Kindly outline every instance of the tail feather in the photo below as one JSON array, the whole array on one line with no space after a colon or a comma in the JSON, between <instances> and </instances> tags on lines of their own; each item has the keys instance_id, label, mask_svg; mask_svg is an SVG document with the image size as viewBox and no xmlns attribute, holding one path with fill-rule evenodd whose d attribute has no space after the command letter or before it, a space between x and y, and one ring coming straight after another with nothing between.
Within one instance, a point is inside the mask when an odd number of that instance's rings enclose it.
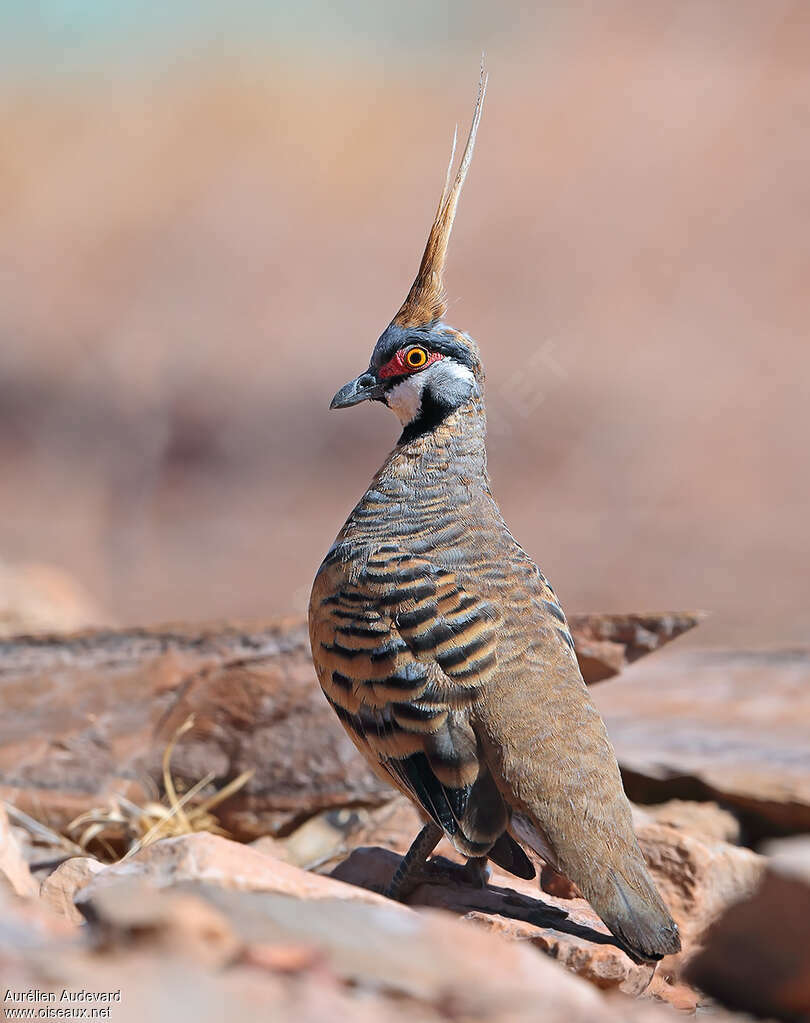
<instances>
[{"instance_id":1,"label":"tail feather","mask_svg":"<svg viewBox=\"0 0 810 1023\"><path fill-rule=\"evenodd\" d=\"M632 884L624 877L615 872L603 877L597 894L589 893L589 901L611 931L632 958L653 963L666 955L680 952L681 942L677 926L645 871L643 875L635 875Z\"/></svg>"},{"instance_id":2,"label":"tail feather","mask_svg":"<svg viewBox=\"0 0 810 1023\"><path fill-rule=\"evenodd\" d=\"M588 900L623 948L633 959L646 962L655 961L680 950L681 944L677 925L672 918L653 883L639 854L639 859L634 863L631 858L631 880L614 870L596 871L583 877L581 871L562 871L583 890ZM555 869L560 870L557 853L545 831L523 814L514 813L510 824L515 834Z\"/></svg>"},{"instance_id":3,"label":"tail feather","mask_svg":"<svg viewBox=\"0 0 810 1023\"><path fill-rule=\"evenodd\" d=\"M529 846L534 852L555 869L559 869L558 858L549 838L545 831L523 814L515 811L512 816L510 826L514 836L521 842Z\"/></svg>"},{"instance_id":4,"label":"tail feather","mask_svg":"<svg viewBox=\"0 0 810 1023\"><path fill-rule=\"evenodd\" d=\"M518 843L508 833L504 831L486 855L490 859L503 869L517 877L527 880L533 879L536 875L536 870L532 862Z\"/></svg>"}]
</instances>

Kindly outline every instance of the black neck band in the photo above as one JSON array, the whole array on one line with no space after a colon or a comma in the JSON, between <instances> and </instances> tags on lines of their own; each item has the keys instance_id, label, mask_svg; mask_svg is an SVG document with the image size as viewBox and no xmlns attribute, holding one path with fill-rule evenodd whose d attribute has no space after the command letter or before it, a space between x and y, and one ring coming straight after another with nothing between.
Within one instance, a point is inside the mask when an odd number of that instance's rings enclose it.
<instances>
[{"instance_id":1,"label":"black neck band","mask_svg":"<svg viewBox=\"0 0 810 1023\"><path fill-rule=\"evenodd\" d=\"M421 405L419 413L404 429L398 441L399 446L432 431L455 410L454 406L437 400L428 388L423 391Z\"/></svg>"}]
</instances>

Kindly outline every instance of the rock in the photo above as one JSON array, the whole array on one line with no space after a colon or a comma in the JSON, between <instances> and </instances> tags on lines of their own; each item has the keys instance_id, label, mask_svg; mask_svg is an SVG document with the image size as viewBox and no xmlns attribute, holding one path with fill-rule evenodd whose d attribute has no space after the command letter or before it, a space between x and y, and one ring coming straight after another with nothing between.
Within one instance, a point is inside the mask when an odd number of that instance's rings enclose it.
<instances>
[{"instance_id":1,"label":"rock","mask_svg":"<svg viewBox=\"0 0 810 1023\"><path fill-rule=\"evenodd\" d=\"M611 678L620 673L627 663L625 656L625 647L621 644L605 640L598 640L585 638L576 645L575 651L580 669L584 678L589 685Z\"/></svg>"},{"instance_id":2,"label":"rock","mask_svg":"<svg viewBox=\"0 0 810 1023\"><path fill-rule=\"evenodd\" d=\"M539 899L536 883L521 881L494 868L488 887L480 889L448 879L442 872L442 859L433 859L428 864L427 877L435 877L435 882L420 885L408 899L408 905L447 910L499 934L531 944L602 989L617 988L628 994L638 995L648 986L653 971L650 967L635 964L616 945L599 918L583 899L565 900L546 895ZM336 868L331 876L348 883L380 890L389 882L400 859L399 854L378 848L358 848Z\"/></svg>"},{"instance_id":3,"label":"rock","mask_svg":"<svg viewBox=\"0 0 810 1023\"><path fill-rule=\"evenodd\" d=\"M657 1019L605 1001L599 992L537 953L528 942L509 942L425 909L419 912L332 879L310 875L242 846L242 858L227 840L198 835L159 842L145 850L153 855L101 870L78 896L90 926L91 948L62 946L44 974L37 967L41 957L25 960L16 985L45 991L65 987L123 991L124 996L113 1011L125 1020L170 1018L162 994L183 999L183 1015L190 1005L203 1021L209 1019L207 1004L197 1003L200 992L220 1010L223 1005L251 1021L261 1009L263 1019L402 1021L438 1022L450 1017L501 1023L527 1023L538 1018L565 1023Z\"/></svg>"},{"instance_id":4,"label":"rock","mask_svg":"<svg viewBox=\"0 0 810 1023\"><path fill-rule=\"evenodd\" d=\"M350 900L385 907L388 912L408 916L410 910L386 900L373 889L381 889L394 871L399 855L383 849L357 850L329 877L308 873L254 849L211 834L203 833L158 841L120 864L102 868L80 859L65 862L43 886L44 901L64 913L72 890L82 915L105 917L108 898L134 916L126 927L138 929L139 899L121 903L122 883L148 884L154 890L178 891L190 884L211 886L221 890L282 895L307 902ZM479 891L437 875L438 883L419 886L410 902L414 906L448 910L496 933L532 945L598 987L636 995L646 990L653 971L633 963L614 943L599 919L582 899L539 898L536 887L495 870L488 888ZM641 829L640 840L662 891L681 927L688 955L705 927L728 903L750 891L760 873L761 856L720 842L710 845L665 825L652 823ZM656 995L685 1004L690 992L657 979ZM214 949L205 944L193 954L204 957L232 956L233 944L217 937ZM394 826L389 812L387 828L395 834L404 830Z\"/></svg>"},{"instance_id":5,"label":"rock","mask_svg":"<svg viewBox=\"0 0 810 1023\"><path fill-rule=\"evenodd\" d=\"M680 960L688 959L708 926L730 905L750 895L762 878L766 859L747 849L689 834L669 825L653 822L637 828L639 843L658 887L680 929L684 947Z\"/></svg>"},{"instance_id":6,"label":"rock","mask_svg":"<svg viewBox=\"0 0 810 1023\"><path fill-rule=\"evenodd\" d=\"M667 653L634 666L620 677L594 688L593 694L619 758L628 796L641 804L675 798L717 802L731 809L741 822L746 841L753 842L765 837L810 831L810 654L810 650L774 651L726 651L692 650Z\"/></svg>"},{"instance_id":7,"label":"rock","mask_svg":"<svg viewBox=\"0 0 810 1023\"><path fill-rule=\"evenodd\" d=\"M797 840L787 840L774 849L760 886L748 898L729 907L705 935L703 948L687 966L687 979L729 1008L774 1019L796 1021L810 1018L810 838L804 837Z\"/></svg>"},{"instance_id":8,"label":"rock","mask_svg":"<svg viewBox=\"0 0 810 1023\"><path fill-rule=\"evenodd\" d=\"M49 632L65 632L105 624L109 619L81 585L65 571L54 566L34 563L13 565L0 560L0 637Z\"/></svg>"},{"instance_id":9,"label":"rock","mask_svg":"<svg viewBox=\"0 0 810 1023\"><path fill-rule=\"evenodd\" d=\"M193 712L196 726L178 742L171 764L177 783L191 785L212 770L221 784L247 770L255 770L247 786L219 809L226 828L247 839L279 830L322 809L358 802L381 802L390 792L376 779L335 718L315 681L304 625L283 623L252 628L226 626L103 631L67 637L37 637L0 642L0 699L8 711L0 723L0 795L60 831L79 813L107 805L119 790L141 806L149 791L162 787L162 755L173 733Z\"/></svg>"},{"instance_id":10,"label":"rock","mask_svg":"<svg viewBox=\"0 0 810 1023\"><path fill-rule=\"evenodd\" d=\"M377 903L387 901L373 892L363 892L358 896L357 891L327 877L304 871L290 864L267 855L250 846L243 845L217 835L202 832L153 842L129 859L104 868L77 894L76 903L80 909L101 889L122 879L143 879L158 888L166 888L188 881L199 881L237 890L274 892L308 899L331 898L335 899L346 898Z\"/></svg>"},{"instance_id":11,"label":"rock","mask_svg":"<svg viewBox=\"0 0 810 1023\"><path fill-rule=\"evenodd\" d=\"M250 847L264 855L270 856L285 862L291 862L287 852L283 841L274 837L269 835L265 835L249 843Z\"/></svg>"},{"instance_id":12,"label":"rock","mask_svg":"<svg viewBox=\"0 0 810 1023\"><path fill-rule=\"evenodd\" d=\"M9 988L58 993L62 988L121 991L121 1000L113 1005L114 1018L175 1020L178 1003L204 1022L220 1018L223 1004L242 1019L295 1019L300 1023L323 1019L437 1023L450 1017L492 1023L528 1023L533 1020L608 1023L663 1023L665 1017L654 1004L605 999L604 990L640 993L652 972L627 961L581 899L561 906L517 889L523 884L496 873L488 891L466 891L466 901L449 907L465 918L457 922L426 907L448 905L448 886L422 885L415 909L393 903L372 892L309 873L221 837L199 834L158 841L124 863L100 868L78 859L59 868L50 889L66 897L75 882L80 907L89 924L90 943L69 940L75 928L47 911L49 894L21 915L17 904L0 910L0 972ZM380 850L354 854L366 881L373 872L361 859L371 855L380 883L396 862L396 855ZM689 989L670 984L670 1001L688 1008ZM399 825L377 809L384 828L395 834Z\"/></svg>"},{"instance_id":13,"label":"rock","mask_svg":"<svg viewBox=\"0 0 810 1023\"><path fill-rule=\"evenodd\" d=\"M75 897L90 881L98 873L104 869L103 864L91 857L71 857L57 867L42 883L40 893L43 903L56 913L77 924L84 920L74 904Z\"/></svg>"},{"instance_id":14,"label":"rock","mask_svg":"<svg viewBox=\"0 0 810 1023\"><path fill-rule=\"evenodd\" d=\"M16 896L8 889L0 887L0 979L7 981L6 966L28 952L41 950L53 942L62 943L75 937L75 928L57 915L52 913L40 900Z\"/></svg>"},{"instance_id":15,"label":"rock","mask_svg":"<svg viewBox=\"0 0 810 1023\"><path fill-rule=\"evenodd\" d=\"M343 844L345 852L361 846L376 845L402 853L406 851L422 826L423 822L413 803L402 794L394 794L386 803L381 806L368 809L362 808L352 811L352 816L347 820L341 818L341 824L344 831ZM444 841L439 847L439 853L452 854L452 847Z\"/></svg>"},{"instance_id":16,"label":"rock","mask_svg":"<svg viewBox=\"0 0 810 1023\"><path fill-rule=\"evenodd\" d=\"M110 874L94 886L89 886L78 894L78 902L93 931L93 942L97 952L121 941L134 943L141 934L150 931L156 951L175 952L182 958L204 966L220 968L233 961L242 952L242 944L227 920L205 899L197 896L204 888L198 885L176 881L167 891L141 876L119 872Z\"/></svg>"},{"instance_id":17,"label":"rock","mask_svg":"<svg viewBox=\"0 0 810 1023\"><path fill-rule=\"evenodd\" d=\"M760 880L766 859L748 849L733 845L715 837L713 832L724 831L735 819L712 804L679 804L635 808L634 821L641 846L656 880L681 927L687 942L694 940L727 905L748 895ZM409 800L399 794L384 806L367 811L359 810L351 814L352 827L345 832L342 845L353 850L368 846L379 846L400 856L405 852L421 826L420 817ZM386 856L371 855L366 851L360 861L351 856L332 869L332 875L352 883L378 888L384 887L394 859ZM522 882L491 864L497 884L540 899L537 882ZM586 903L569 889L570 883L565 878L565 884L548 903L564 911ZM437 854L462 862L449 843L443 840L437 848ZM659 822L654 815L659 813L664 820L676 818L691 825L691 831L678 825ZM530 854L540 870L544 869L543 861ZM597 918L583 917L581 922L590 924ZM454 899L465 894L456 892Z\"/></svg>"},{"instance_id":18,"label":"rock","mask_svg":"<svg viewBox=\"0 0 810 1023\"><path fill-rule=\"evenodd\" d=\"M69 636L20 637L0 642L0 699L7 712L0 724L0 797L60 831L78 814L108 806L120 793L139 806L162 786L162 755L173 734L193 712L196 725L177 745L171 766L178 783L190 787L211 770L219 787L249 769L255 772L246 786L216 809L224 827L242 840L288 832L316 813L350 806L384 804L392 790L376 778L343 730L320 692L311 662L306 628L300 620L256 625L175 626L147 629L100 630ZM690 616L599 616L575 617L572 627L577 642L614 644L614 668L645 649L638 636L641 628L649 648L674 636Z\"/></svg>"},{"instance_id":19,"label":"rock","mask_svg":"<svg viewBox=\"0 0 810 1023\"><path fill-rule=\"evenodd\" d=\"M773 840L764 844L762 851L767 857L769 869L781 876L791 878L810 885L810 834L785 839Z\"/></svg>"},{"instance_id":20,"label":"rock","mask_svg":"<svg viewBox=\"0 0 810 1023\"><path fill-rule=\"evenodd\" d=\"M593 614L569 616L569 624L575 637L576 653L585 681L591 684L613 677L637 659L658 649L698 625L704 616L701 612L641 614Z\"/></svg>"},{"instance_id":21,"label":"rock","mask_svg":"<svg viewBox=\"0 0 810 1023\"><path fill-rule=\"evenodd\" d=\"M582 898L582 894L576 885L549 863L544 863L539 873L539 886L542 891L557 898L566 899Z\"/></svg>"},{"instance_id":22,"label":"rock","mask_svg":"<svg viewBox=\"0 0 810 1023\"><path fill-rule=\"evenodd\" d=\"M253 842L252 846L302 868L327 873L353 848L373 842L395 849L406 849L422 826L422 821L412 803L403 796L397 795L379 807L347 808L323 811L311 817L302 825L283 838L264 837Z\"/></svg>"},{"instance_id":23,"label":"rock","mask_svg":"<svg viewBox=\"0 0 810 1023\"><path fill-rule=\"evenodd\" d=\"M75 938L75 928L48 913L38 902L6 899L0 891L0 975L3 981L3 1007L7 1016L11 1009L45 1019L45 1012L67 1011L61 992L110 992L94 1007L110 1013L109 1018L129 1023L145 1019L176 1022L180 1005L182 1018L213 1022L222 1019L224 1005L240 1020L290 1019L297 983L285 989L276 983L271 969L244 968L227 971L228 954L215 954L230 938L233 956L240 946L220 913L201 900L179 895L175 905L147 903L149 892L143 892L145 930L137 935L118 930L110 933L108 946L97 940L94 948ZM301 992L296 1020L313 1023L312 1002L323 1002L331 986L327 980ZM351 1006L351 998L333 989L339 1008L345 1010ZM78 1013L87 1003L67 1003L67 1009Z\"/></svg>"},{"instance_id":24,"label":"rock","mask_svg":"<svg viewBox=\"0 0 810 1023\"><path fill-rule=\"evenodd\" d=\"M90 899L92 927L98 931L102 949L109 946L112 933L133 941L138 934L155 933L161 949L183 952L205 968L249 964L296 977L317 988L319 971L329 989L328 973L337 980L344 1005L347 991L357 992L361 1004L367 1000L397 1003L404 998L419 1018L461 1017L488 1020L531 1020L541 1007L546 1020L618 1020L595 990L562 971L524 944L505 942L437 914L415 913L383 899L375 906L353 898L312 900L265 893L251 895L206 884L185 884L160 893L121 875L114 883L98 889Z\"/></svg>"},{"instance_id":25,"label":"rock","mask_svg":"<svg viewBox=\"0 0 810 1023\"><path fill-rule=\"evenodd\" d=\"M19 896L29 897L37 894L38 887L31 874L16 838L13 832L4 806L0 802L0 882L7 884L14 893Z\"/></svg>"},{"instance_id":26,"label":"rock","mask_svg":"<svg viewBox=\"0 0 810 1023\"><path fill-rule=\"evenodd\" d=\"M325 811L310 818L306 822L283 839L277 841L283 850L282 858L304 869L315 869L324 863L329 861L345 849L346 838L360 823L362 819L359 814L348 808Z\"/></svg>"},{"instance_id":27,"label":"rock","mask_svg":"<svg viewBox=\"0 0 810 1023\"><path fill-rule=\"evenodd\" d=\"M8 1008L16 1007L15 1000L7 998L7 991L22 991L38 988L37 979L45 973L49 966L53 967L70 946L70 941L75 935L76 928L48 910L39 899L14 895L9 885L0 884L0 997L2 1001L4 1018L12 1018Z\"/></svg>"},{"instance_id":28,"label":"rock","mask_svg":"<svg viewBox=\"0 0 810 1023\"><path fill-rule=\"evenodd\" d=\"M421 885L408 901L410 905L442 908L517 940L528 941L573 971L603 989L614 988L628 994L638 994L647 989L650 995L684 1009L693 1010L700 1000L693 989L677 981L682 966L697 949L703 932L728 905L752 892L761 877L765 860L749 850L687 832L648 818L636 821L640 842L658 886L680 927L685 948L679 956L665 959L651 982L649 969L635 965L616 945L586 901L566 889L554 896L540 893L536 882L524 882L494 867L488 889L479 891L450 879L437 868L431 868L436 883ZM384 887L419 826L419 817L404 797L397 797L385 807L370 811L357 829L346 837L349 846L368 841L388 847L358 848L332 870L332 877L378 891ZM436 852L459 861L449 844L443 841ZM702 817L714 818L708 811ZM680 815L688 816L685 806Z\"/></svg>"},{"instance_id":29,"label":"rock","mask_svg":"<svg viewBox=\"0 0 810 1023\"><path fill-rule=\"evenodd\" d=\"M740 824L735 815L713 802L697 802L686 800L670 800L664 803L642 807L637 805L633 805L634 823L638 827L653 820L710 840L738 844L740 840Z\"/></svg>"}]
</instances>

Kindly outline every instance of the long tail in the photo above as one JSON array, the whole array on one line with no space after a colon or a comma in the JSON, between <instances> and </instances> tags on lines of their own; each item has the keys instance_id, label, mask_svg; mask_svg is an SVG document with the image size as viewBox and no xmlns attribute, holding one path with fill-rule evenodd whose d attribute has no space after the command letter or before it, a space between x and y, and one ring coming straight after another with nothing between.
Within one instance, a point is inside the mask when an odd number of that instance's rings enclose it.
<instances>
[{"instance_id":1,"label":"long tail","mask_svg":"<svg viewBox=\"0 0 810 1023\"><path fill-rule=\"evenodd\" d=\"M475 712L476 729L492 775L512 813L508 828L514 838L531 846L579 888L625 950L642 961L655 961L680 949L678 931L649 874L633 828L631 808L623 789L619 767L603 722L572 659L543 658L526 650L525 664L516 658L509 664L508 679L484 688Z\"/></svg>"},{"instance_id":2,"label":"long tail","mask_svg":"<svg viewBox=\"0 0 810 1023\"><path fill-rule=\"evenodd\" d=\"M637 959L654 962L666 955L680 952L681 943L677 925L671 916L645 869L641 864L643 872L635 869L632 883L614 870L599 878L599 883L591 886L588 895L590 903L613 934L631 956Z\"/></svg>"},{"instance_id":3,"label":"long tail","mask_svg":"<svg viewBox=\"0 0 810 1023\"><path fill-rule=\"evenodd\" d=\"M583 876L568 876L582 889L592 906L628 954L635 959L654 963L665 955L679 952L681 945L678 929L653 882L641 857L640 851L636 851L628 863L628 876L613 867ZM510 824L516 837L526 844L556 869L562 869L549 836L523 814L515 813Z\"/></svg>"}]
</instances>

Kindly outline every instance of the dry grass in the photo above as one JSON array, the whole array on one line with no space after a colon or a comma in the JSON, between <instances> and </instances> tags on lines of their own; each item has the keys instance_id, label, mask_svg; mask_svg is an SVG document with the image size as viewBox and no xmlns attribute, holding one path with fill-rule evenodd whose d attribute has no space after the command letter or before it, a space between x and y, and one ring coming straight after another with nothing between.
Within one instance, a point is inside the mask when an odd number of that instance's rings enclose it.
<instances>
[{"instance_id":1,"label":"dry grass","mask_svg":"<svg viewBox=\"0 0 810 1023\"><path fill-rule=\"evenodd\" d=\"M200 793L212 783L215 775L211 771L183 793L171 773L171 759L178 741L194 726L194 716L190 715L175 732L166 747L162 760L164 801L150 801L141 807L120 794L112 797L106 806L94 808L76 817L65 829L67 834L61 834L8 804L9 816L18 824L26 828L37 843L64 850L70 855L87 855L109 864L128 859L147 846L161 839L199 832L208 832L227 836L213 812L216 807L244 786L253 775L253 770L246 771L210 795L201 798Z\"/></svg>"}]
</instances>

